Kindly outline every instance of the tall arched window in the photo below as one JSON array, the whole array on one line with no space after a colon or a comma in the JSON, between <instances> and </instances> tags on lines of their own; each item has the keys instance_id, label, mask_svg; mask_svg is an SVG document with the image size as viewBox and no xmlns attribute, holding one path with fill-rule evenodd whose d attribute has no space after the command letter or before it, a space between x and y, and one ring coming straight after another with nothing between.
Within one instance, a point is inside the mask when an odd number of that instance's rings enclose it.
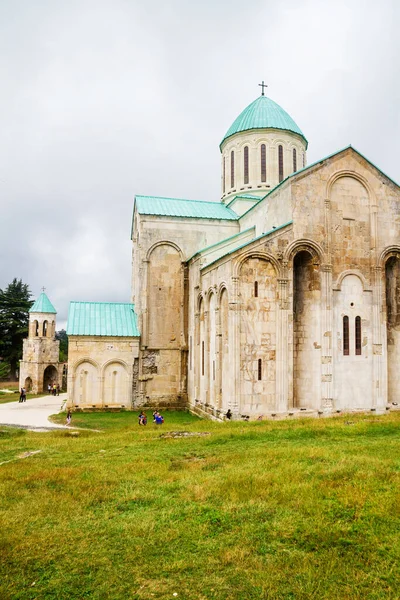
<instances>
[{"instance_id":1,"label":"tall arched window","mask_svg":"<svg viewBox=\"0 0 400 600\"><path fill-rule=\"evenodd\" d=\"M350 355L349 354L349 317L344 315L343 320L343 354L346 356Z\"/></svg>"},{"instance_id":2,"label":"tall arched window","mask_svg":"<svg viewBox=\"0 0 400 600\"><path fill-rule=\"evenodd\" d=\"M254 297L258 297L258 281L255 281L254 284Z\"/></svg>"},{"instance_id":3,"label":"tall arched window","mask_svg":"<svg viewBox=\"0 0 400 600\"><path fill-rule=\"evenodd\" d=\"M360 355L362 354L361 335L361 317L357 316L355 320L355 353L356 355Z\"/></svg>"},{"instance_id":4,"label":"tall arched window","mask_svg":"<svg viewBox=\"0 0 400 600\"><path fill-rule=\"evenodd\" d=\"M248 184L249 182L249 150L248 146L245 146L244 149L244 184Z\"/></svg>"},{"instance_id":5,"label":"tall arched window","mask_svg":"<svg viewBox=\"0 0 400 600\"><path fill-rule=\"evenodd\" d=\"M262 359L258 359L258 380L261 381L262 379Z\"/></svg>"},{"instance_id":6,"label":"tall arched window","mask_svg":"<svg viewBox=\"0 0 400 600\"><path fill-rule=\"evenodd\" d=\"M261 148L261 182L266 182L266 145L262 143Z\"/></svg>"},{"instance_id":7,"label":"tall arched window","mask_svg":"<svg viewBox=\"0 0 400 600\"><path fill-rule=\"evenodd\" d=\"M46 320L43 323L43 336L46 337L47 337L48 323Z\"/></svg>"},{"instance_id":8,"label":"tall arched window","mask_svg":"<svg viewBox=\"0 0 400 600\"><path fill-rule=\"evenodd\" d=\"M231 188L233 188L234 187L235 175L234 155L234 152L232 149L231 154L231 183Z\"/></svg>"},{"instance_id":9,"label":"tall arched window","mask_svg":"<svg viewBox=\"0 0 400 600\"><path fill-rule=\"evenodd\" d=\"M279 178L279 182L283 181L284 176L283 165L283 149L282 145L279 145L278 148L278 158Z\"/></svg>"},{"instance_id":10,"label":"tall arched window","mask_svg":"<svg viewBox=\"0 0 400 600\"><path fill-rule=\"evenodd\" d=\"M293 148L293 171L296 172L297 170L297 153L295 148Z\"/></svg>"},{"instance_id":11,"label":"tall arched window","mask_svg":"<svg viewBox=\"0 0 400 600\"><path fill-rule=\"evenodd\" d=\"M223 194L225 194L226 182L226 158L224 155L223 160Z\"/></svg>"},{"instance_id":12,"label":"tall arched window","mask_svg":"<svg viewBox=\"0 0 400 600\"><path fill-rule=\"evenodd\" d=\"M34 336L36 336L36 338L39 334L39 325L37 320L35 320L34 323Z\"/></svg>"}]
</instances>

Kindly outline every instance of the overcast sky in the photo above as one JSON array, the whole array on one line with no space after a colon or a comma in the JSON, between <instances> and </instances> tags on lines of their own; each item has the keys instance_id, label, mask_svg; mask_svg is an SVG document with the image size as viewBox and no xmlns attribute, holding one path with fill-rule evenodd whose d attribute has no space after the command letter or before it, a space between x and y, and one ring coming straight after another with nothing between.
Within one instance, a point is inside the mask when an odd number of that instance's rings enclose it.
<instances>
[{"instance_id":1,"label":"overcast sky","mask_svg":"<svg viewBox=\"0 0 400 600\"><path fill-rule=\"evenodd\" d=\"M237 115L260 94L259 82L264 79L268 85L267 95L280 104L294 119L309 140L309 164L351 143L396 181L400 181L400 67L400 0L272 0L204 0L200 2L173 0L0 0L0 288L4 288L14 277L22 278L36 297L43 286L58 311L58 328L65 325L69 300L130 301L131 221L134 194L218 200L220 193L219 142Z\"/></svg>"}]
</instances>

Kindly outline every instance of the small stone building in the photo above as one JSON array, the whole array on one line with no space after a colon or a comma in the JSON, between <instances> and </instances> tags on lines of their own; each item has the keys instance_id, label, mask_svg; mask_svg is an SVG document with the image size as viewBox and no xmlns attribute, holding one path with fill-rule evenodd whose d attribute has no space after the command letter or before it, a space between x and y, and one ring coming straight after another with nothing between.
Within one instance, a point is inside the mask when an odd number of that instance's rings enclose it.
<instances>
[{"instance_id":1,"label":"small stone building","mask_svg":"<svg viewBox=\"0 0 400 600\"><path fill-rule=\"evenodd\" d=\"M55 339L56 323L56 310L47 296L43 291L30 309L29 314L29 331L28 338L23 341L23 358L20 362L20 388L24 387L28 391L39 393L47 391L48 385L62 384L62 366L59 361L59 341Z\"/></svg>"},{"instance_id":2,"label":"small stone building","mask_svg":"<svg viewBox=\"0 0 400 600\"><path fill-rule=\"evenodd\" d=\"M132 399L138 384L139 334L133 303L71 302L68 317L67 332L69 340L68 379L68 407L76 409L93 409L132 408Z\"/></svg>"}]
</instances>

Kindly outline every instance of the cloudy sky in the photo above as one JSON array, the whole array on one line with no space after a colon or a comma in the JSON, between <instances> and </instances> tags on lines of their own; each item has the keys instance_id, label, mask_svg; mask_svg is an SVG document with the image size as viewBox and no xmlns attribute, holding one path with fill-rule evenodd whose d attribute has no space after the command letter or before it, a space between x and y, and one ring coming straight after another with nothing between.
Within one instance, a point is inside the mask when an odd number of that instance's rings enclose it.
<instances>
[{"instance_id":1,"label":"cloudy sky","mask_svg":"<svg viewBox=\"0 0 400 600\"><path fill-rule=\"evenodd\" d=\"M309 140L308 163L313 162L351 143L395 180L400 181L400 64L400 2L396 0L246 0L185 0L0 0L0 289L16 277L29 284L35 298L43 285L58 310L58 327L65 325L69 300L130 301L130 228L134 193L218 201L220 189L219 142L236 116L259 95L258 83L263 79L269 84L267 94L289 112Z\"/></svg>"}]
</instances>

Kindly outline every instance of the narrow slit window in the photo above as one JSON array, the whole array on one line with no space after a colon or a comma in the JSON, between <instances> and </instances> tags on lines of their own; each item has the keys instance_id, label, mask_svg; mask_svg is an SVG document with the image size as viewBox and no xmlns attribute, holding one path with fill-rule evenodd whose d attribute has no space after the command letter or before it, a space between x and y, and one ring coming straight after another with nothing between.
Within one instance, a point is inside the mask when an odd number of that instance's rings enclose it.
<instances>
[{"instance_id":1,"label":"narrow slit window","mask_svg":"<svg viewBox=\"0 0 400 600\"><path fill-rule=\"evenodd\" d=\"M258 297L258 281L255 281L254 284L254 297Z\"/></svg>"},{"instance_id":2,"label":"narrow slit window","mask_svg":"<svg viewBox=\"0 0 400 600\"><path fill-rule=\"evenodd\" d=\"M248 184L249 182L249 147L245 145L244 150L244 184Z\"/></svg>"},{"instance_id":3,"label":"narrow slit window","mask_svg":"<svg viewBox=\"0 0 400 600\"><path fill-rule=\"evenodd\" d=\"M297 170L297 153L295 147L293 150L293 171L296 172Z\"/></svg>"},{"instance_id":4,"label":"narrow slit window","mask_svg":"<svg viewBox=\"0 0 400 600\"><path fill-rule=\"evenodd\" d=\"M262 143L261 148L261 182L266 182L266 145Z\"/></svg>"},{"instance_id":5,"label":"narrow slit window","mask_svg":"<svg viewBox=\"0 0 400 600\"><path fill-rule=\"evenodd\" d=\"M226 182L226 158L224 155L223 160L223 194L225 194Z\"/></svg>"},{"instance_id":6,"label":"narrow slit window","mask_svg":"<svg viewBox=\"0 0 400 600\"><path fill-rule=\"evenodd\" d=\"M360 355L362 354L361 335L361 317L357 316L355 320L355 353L356 355Z\"/></svg>"},{"instance_id":7,"label":"narrow slit window","mask_svg":"<svg viewBox=\"0 0 400 600\"><path fill-rule=\"evenodd\" d=\"M202 341L201 354L201 368L202 376L204 376L205 366L205 348L204 341Z\"/></svg>"},{"instance_id":8,"label":"narrow slit window","mask_svg":"<svg viewBox=\"0 0 400 600\"><path fill-rule=\"evenodd\" d=\"M234 186L235 176L235 165L234 152L232 149L231 154L231 183L231 188L235 187Z\"/></svg>"},{"instance_id":9,"label":"narrow slit window","mask_svg":"<svg viewBox=\"0 0 400 600\"><path fill-rule=\"evenodd\" d=\"M350 352L349 351L349 317L344 315L343 320L343 355L348 356Z\"/></svg>"},{"instance_id":10,"label":"narrow slit window","mask_svg":"<svg viewBox=\"0 0 400 600\"><path fill-rule=\"evenodd\" d=\"M258 380L261 381L262 379L262 359L258 359Z\"/></svg>"},{"instance_id":11,"label":"narrow slit window","mask_svg":"<svg viewBox=\"0 0 400 600\"><path fill-rule=\"evenodd\" d=\"M280 145L278 147L278 160L279 178L279 182L283 181L284 176L283 165L283 147L284 146Z\"/></svg>"}]
</instances>

